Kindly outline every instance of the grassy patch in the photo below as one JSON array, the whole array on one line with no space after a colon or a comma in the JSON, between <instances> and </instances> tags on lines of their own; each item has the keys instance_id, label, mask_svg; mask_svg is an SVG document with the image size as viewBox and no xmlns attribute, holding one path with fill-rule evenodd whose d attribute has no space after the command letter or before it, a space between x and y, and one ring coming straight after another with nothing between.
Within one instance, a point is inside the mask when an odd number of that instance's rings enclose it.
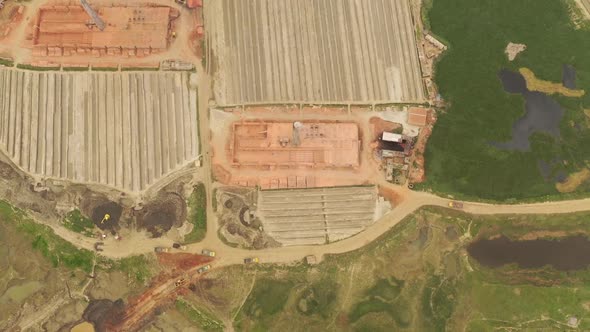
<instances>
[{"instance_id":1,"label":"grassy patch","mask_svg":"<svg viewBox=\"0 0 590 332\"><path fill-rule=\"evenodd\" d=\"M561 126L561 138L557 140L541 133L531 138L531 152L507 151L492 147L489 143L510 141L512 124L525 113L523 96L506 94L497 75L502 68L513 70L524 67L529 68L539 77L554 82L561 82L563 64L570 64L577 69L577 88L586 90L590 89L590 29L576 29L571 22L567 3L563 0L522 0L518 1L498 0L441 0L433 2L428 14L428 21L434 33L450 43L450 50L437 62L435 79L441 94L450 104L448 111L439 116L425 152L427 181L426 186L436 192L502 201L519 200L529 198L543 200L560 195L552 181L545 181L538 167L538 161L565 160L554 169L569 174L580 170L590 158L590 130L573 125L584 121L583 108L590 106L590 94L580 98L554 97L566 110ZM503 52L509 42L527 44L527 50L520 54L515 61L510 63ZM580 187L577 192L587 195L588 188Z\"/></svg>"},{"instance_id":2,"label":"grassy patch","mask_svg":"<svg viewBox=\"0 0 590 332\"><path fill-rule=\"evenodd\" d=\"M63 71L76 72L78 72L89 71L89 67L87 66L76 67L78 66L74 67L62 67Z\"/></svg>"},{"instance_id":3,"label":"grassy patch","mask_svg":"<svg viewBox=\"0 0 590 332\"><path fill-rule=\"evenodd\" d=\"M453 313L456 302L455 294L456 290L452 281L442 279L437 275L433 275L427 282L422 295L422 304L423 324L433 331L446 331L447 326L447 322Z\"/></svg>"},{"instance_id":4,"label":"grassy patch","mask_svg":"<svg viewBox=\"0 0 590 332\"><path fill-rule=\"evenodd\" d=\"M22 69L37 71L58 71L60 70L60 66L48 67L44 67L36 66L25 64L17 64L17 68Z\"/></svg>"},{"instance_id":5,"label":"grassy patch","mask_svg":"<svg viewBox=\"0 0 590 332\"><path fill-rule=\"evenodd\" d=\"M218 205L217 198L217 188L214 188L212 194L212 204L214 211L217 211L217 203Z\"/></svg>"},{"instance_id":6,"label":"grassy patch","mask_svg":"<svg viewBox=\"0 0 590 332\"><path fill-rule=\"evenodd\" d=\"M13 67L14 65L14 61L8 59L0 58L0 65L8 67Z\"/></svg>"},{"instance_id":7,"label":"grassy patch","mask_svg":"<svg viewBox=\"0 0 590 332\"><path fill-rule=\"evenodd\" d=\"M121 71L158 71L161 69L158 67L123 67L122 66Z\"/></svg>"},{"instance_id":8,"label":"grassy patch","mask_svg":"<svg viewBox=\"0 0 590 332\"><path fill-rule=\"evenodd\" d=\"M328 256L319 264L312 267L300 265L290 266L262 264L255 267L216 271L224 276L224 285L235 282L240 285L239 295L248 294L242 289L250 287L241 280L249 280L255 273L256 283L242 305L240 300L231 310L236 330L259 331L303 330L386 331L485 331L497 329L511 330L562 330L569 316L586 317L590 303L587 299L590 291L590 270L562 272L549 267L527 271L514 266L492 269L483 267L463 255L467 241L462 242L461 237L468 229L473 237L486 237L501 234L514 238L535 232L546 234L590 232L587 223L590 213L544 216L532 216L528 215L476 216L441 208L428 207L421 210L407 218L377 240L358 250L344 254ZM590 323L582 319L580 330L588 330ZM448 227L454 227L456 233L450 239L447 234ZM429 229L426 238L421 236L423 229ZM217 289L206 296L213 296L218 293Z\"/></svg>"},{"instance_id":9,"label":"grassy patch","mask_svg":"<svg viewBox=\"0 0 590 332\"><path fill-rule=\"evenodd\" d=\"M92 67L91 70L94 71L99 71L114 72L119 70L119 68L117 67Z\"/></svg>"},{"instance_id":10,"label":"grassy patch","mask_svg":"<svg viewBox=\"0 0 590 332\"><path fill-rule=\"evenodd\" d=\"M294 284L290 281L284 281L273 279L258 279L250 295L246 301L238 317L243 316L237 322L237 327L241 329L259 331L266 331L272 322L272 316L282 311L289 297L291 289ZM249 318L247 321L243 318Z\"/></svg>"},{"instance_id":11,"label":"grassy patch","mask_svg":"<svg viewBox=\"0 0 590 332\"><path fill-rule=\"evenodd\" d=\"M56 235L50 227L37 223L33 220L22 210L15 208L5 201L0 201L0 222L5 222L13 224L19 232L21 232L26 239L30 241L33 248L38 251L51 262L54 267L58 267L62 266L71 269L80 269L87 273L92 271L95 256L94 252L84 249L78 248L69 242ZM147 256L134 256L117 260L112 260L98 255L97 260L97 269L114 270L122 271L135 281L142 283L150 279L153 275L151 269L152 263ZM87 223L81 215L76 210L68 214L67 221L73 223L72 227L79 227L79 223Z\"/></svg>"},{"instance_id":12,"label":"grassy patch","mask_svg":"<svg viewBox=\"0 0 590 332\"><path fill-rule=\"evenodd\" d=\"M194 306L182 299L178 299L175 304L175 308L183 315L193 323L205 331L223 331L225 327L223 323L215 318L210 314L202 310L195 308Z\"/></svg>"},{"instance_id":13,"label":"grassy patch","mask_svg":"<svg viewBox=\"0 0 590 332\"><path fill-rule=\"evenodd\" d=\"M556 187L559 192L564 193L574 192L579 186L590 179L590 169L586 168L578 172L571 173L563 183L556 183Z\"/></svg>"},{"instance_id":14,"label":"grassy patch","mask_svg":"<svg viewBox=\"0 0 590 332\"><path fill-rule=\"evenodd\" d=\"M408 311L404 306L404 301L397 301L404 286L405 281L394 278L382 278L376 282L374 286L368 290L364 299L355 305L349 316L350 321L355 322L364 316L371 313L386 313L394 319L398 327L405 328L409 326L411 318Z\"/></svg>"},{"instance_id":15,"label":"grassy patch","mask_svg":"<svg viewBox=\"0 0 590 332\"><path fill-rule=\"evenodd\" d=\"M189 214L189 220L194 226L191 232L184 237L185 243L192 243L200 241L205 237L207 229L207 212L206 189L204 184L200 183L195 186L193 191L188 200Z\"/></svg>"},{"instance_id":16,"label":"grassy patch","mask_svg":"<svg viewBox=\"0 0 590 332\"><path fill-rule=\"evenodd\" d=\"M23 233L31 242L32 247L43 254L55 267L62 266L72 269L80 269L86 272L91 272L94 258L94 253L90 251L76 248L75 246L56 235L50 227L36 223L21 210L14 208L5 201L0 201L0 218L5 222L13 223L19 231Z\"/></svg>"},{"instance_id":17,"label":"grassy patch","mask_svg":"<svg viewBox=\"0 0 590 332\"><path fill-rule=\"evenodd\" d=\"M585 92L584 90L574 89L570 89L566 87L561 83L556 83L544 80L537 78L535 74L531 70L527 68L520 68L519 71L522 74L526 81L527 88L531 91L535 91L542 92L548 94L560 94L567 97L580 97L584 96Z\"/></svg>"},{"instance_id":18,"label":"grassy patch","mask_svg":"<svg viewBox=\"0 0 590 332\"><path fill-rule=\"evenodd\" d=\"M138 255L140 256L135 256L123 258L118 260L105 260L105 264L108 270L116 270L121 271L126 274L130 278L134 280L139 283L144 283L150 279L153 275L153 274L150 268L152 264L150 260L147 256L143 255Z\"/></svg>"},{"instance_id":19,"label":"grassy patch","mask_svg":"<svg viewBox=\"0 0 590 332\"><path fill-rule=\"evenodd\" d=\"M66 228L89 237L93 237L93 231L95 226L92 220L82 215L80 211L76 209L68 213L64 219L63 219L62 223Z\"/></svg>"},{"instance_id":20,"label":"grassy patch","mask_svg":"<svg viewBox=\"0 0 590 332\"><path fill-rule=\"evenodd\" d=\"M298 310L305 315L312 315L316 314L325 318L329 317L331 311L336 303L338 286L334 280L329 278L324 278L324 279L312 284L303 291L298 303Z\"/></svg>"}]
</instances>

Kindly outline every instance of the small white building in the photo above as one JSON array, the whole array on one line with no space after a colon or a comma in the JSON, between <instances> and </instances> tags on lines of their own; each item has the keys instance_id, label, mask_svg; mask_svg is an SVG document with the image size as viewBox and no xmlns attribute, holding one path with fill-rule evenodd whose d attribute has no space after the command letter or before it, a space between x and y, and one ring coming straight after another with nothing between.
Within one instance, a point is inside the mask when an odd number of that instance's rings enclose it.
<instances>
[{"instance_id":1,"label":"small white building","mask_svg":"<svg viewBox=\"0 0 590 332\"><path fill-rule=\"evenodd\" d=\"M382 136L382 140L384 141L393 142L402 143L403 137L401 134L390 133L388 132L383 132Z\"/></svg>"}]
</instances>

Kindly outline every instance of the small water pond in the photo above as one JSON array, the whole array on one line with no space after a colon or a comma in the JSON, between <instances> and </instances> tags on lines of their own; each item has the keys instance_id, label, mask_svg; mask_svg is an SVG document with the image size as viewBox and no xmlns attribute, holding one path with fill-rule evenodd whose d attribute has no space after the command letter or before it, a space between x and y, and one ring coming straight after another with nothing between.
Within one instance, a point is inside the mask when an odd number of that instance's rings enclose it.
<instances>
[{"instance_id":1,"label":"small water pond","mask_svg":"<svg viewBox=\"0 0 590 332\"><path fill-rule=\"evenodd\" d=\"M492 142L491 144L497 148L507 150L526 151L530 151L530 136L537 132L545 133L550 135L557 139L560 139L560 131L559 127L564 111L557 101L545 94L540 92L529 91L526 86L526 82L523 76L519 73L504 69L498 74L505 91L509 93L522 94L525 99L525 114L514 123L512 127L512 139L507 142ZM572 79L572 75L570 72L567 76L568 80ZM566 79L566 74L564 69L564 82ZM575 79L575 70L573 73L573 79Z\"/></svg>"},{"instance_id":2,"label":"small water pond","mask_svg":"<svg viewBox=\"0 0 590 332\"><path fill-rule=\"evenodd\" d=\"M527 269L543 267L549 265L558 270L564 271L584 269L590 266L590 240L584 236L573 236L567 237L557 240L541 239L533 240L513 241L504 236L492 239L484 239L478 240L470 244L467 249L469 255L485 266L494 268L509 264L515 263L521 268Z\"/></svg>"}]
</instances>

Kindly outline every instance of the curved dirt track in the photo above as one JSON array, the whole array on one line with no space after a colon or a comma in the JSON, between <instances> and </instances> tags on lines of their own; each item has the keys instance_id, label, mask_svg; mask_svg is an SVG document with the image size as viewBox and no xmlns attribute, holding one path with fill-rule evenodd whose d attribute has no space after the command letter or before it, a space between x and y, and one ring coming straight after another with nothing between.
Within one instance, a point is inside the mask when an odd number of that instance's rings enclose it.
<instances>
[{"instance_id":1,"label":"curved dirt track","mask_svg":"<svg viewBox=\"0 0 590 332\"><path fill-rule=\"evenodd\" d=\"M337 242L325 245L311 246L296 246L257 250L238 249L225 245L217 236L217 222L213 211L209 211L209 225L206 238L202 242L188 246L188 251L197 253L205 248L217 251L216 266L223 266L241 263L245 257L258 256L263 263L289 263L303 259L306 255L314 255L319 259L328 254L336 254L348 252L360 248L373 241L420 208L426 206L448 206L449 200L428 193L406 191L405 200L380 220L362 232L350 238ZM590 211L590 199L514 205L504 205L464 202L466 213L487 215L496 214L558 214L585 211ZM109 239L105 240L104 250L101 254L108 257L119 258L152 252L155 246L171 246L170 240L162 239L129 238L122 242ZM79 247L92 250L94 241L60 227L54 227L56 234Z\"/></svg>"}]
</instances>

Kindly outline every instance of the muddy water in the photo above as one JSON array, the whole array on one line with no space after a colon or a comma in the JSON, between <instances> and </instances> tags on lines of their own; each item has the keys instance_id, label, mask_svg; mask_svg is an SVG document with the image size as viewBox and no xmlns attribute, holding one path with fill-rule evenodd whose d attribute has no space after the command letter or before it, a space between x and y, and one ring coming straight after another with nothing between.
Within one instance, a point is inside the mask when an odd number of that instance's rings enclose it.
<instances>
[{"instance_id":1,"label":"muddy water","mask_svg":"<svg viewBox=\"0 0 590 332\"><path fill-rule=\"evenodd\" d=\"M470 244L467 249L470 256L474 258L481 264L488 267L499 267L508 264L516 263L519 267L527 269L543 267L549 265L558 270L566 271L571 270L584 269L590 266L590 240L583 236L573 236L560 239L559 241L543 239L524 241L513 241L503 236L498 238L490 240L487 239L479 240Z\"/></svg>"},{"instance_id":2,"label":"muddy water","mask_svg":"<svg viewBox=\"0 0 590 332\"><path fill-rule=\"evenodd\" d=\"M525 114L514 123L512 127L512 139L507 142L492 142L491 144L498 148L507 150L530 151L530 136L537 132L549 134L557 139L561 136L559 127L564 111L558 103L551 97L543 93L530 91L526 88L526 82L524 78L521 74L507 70L501 70L498 75L503 85L506 92L522 94L525 99Z\"/></svg>"}]
</instances>

